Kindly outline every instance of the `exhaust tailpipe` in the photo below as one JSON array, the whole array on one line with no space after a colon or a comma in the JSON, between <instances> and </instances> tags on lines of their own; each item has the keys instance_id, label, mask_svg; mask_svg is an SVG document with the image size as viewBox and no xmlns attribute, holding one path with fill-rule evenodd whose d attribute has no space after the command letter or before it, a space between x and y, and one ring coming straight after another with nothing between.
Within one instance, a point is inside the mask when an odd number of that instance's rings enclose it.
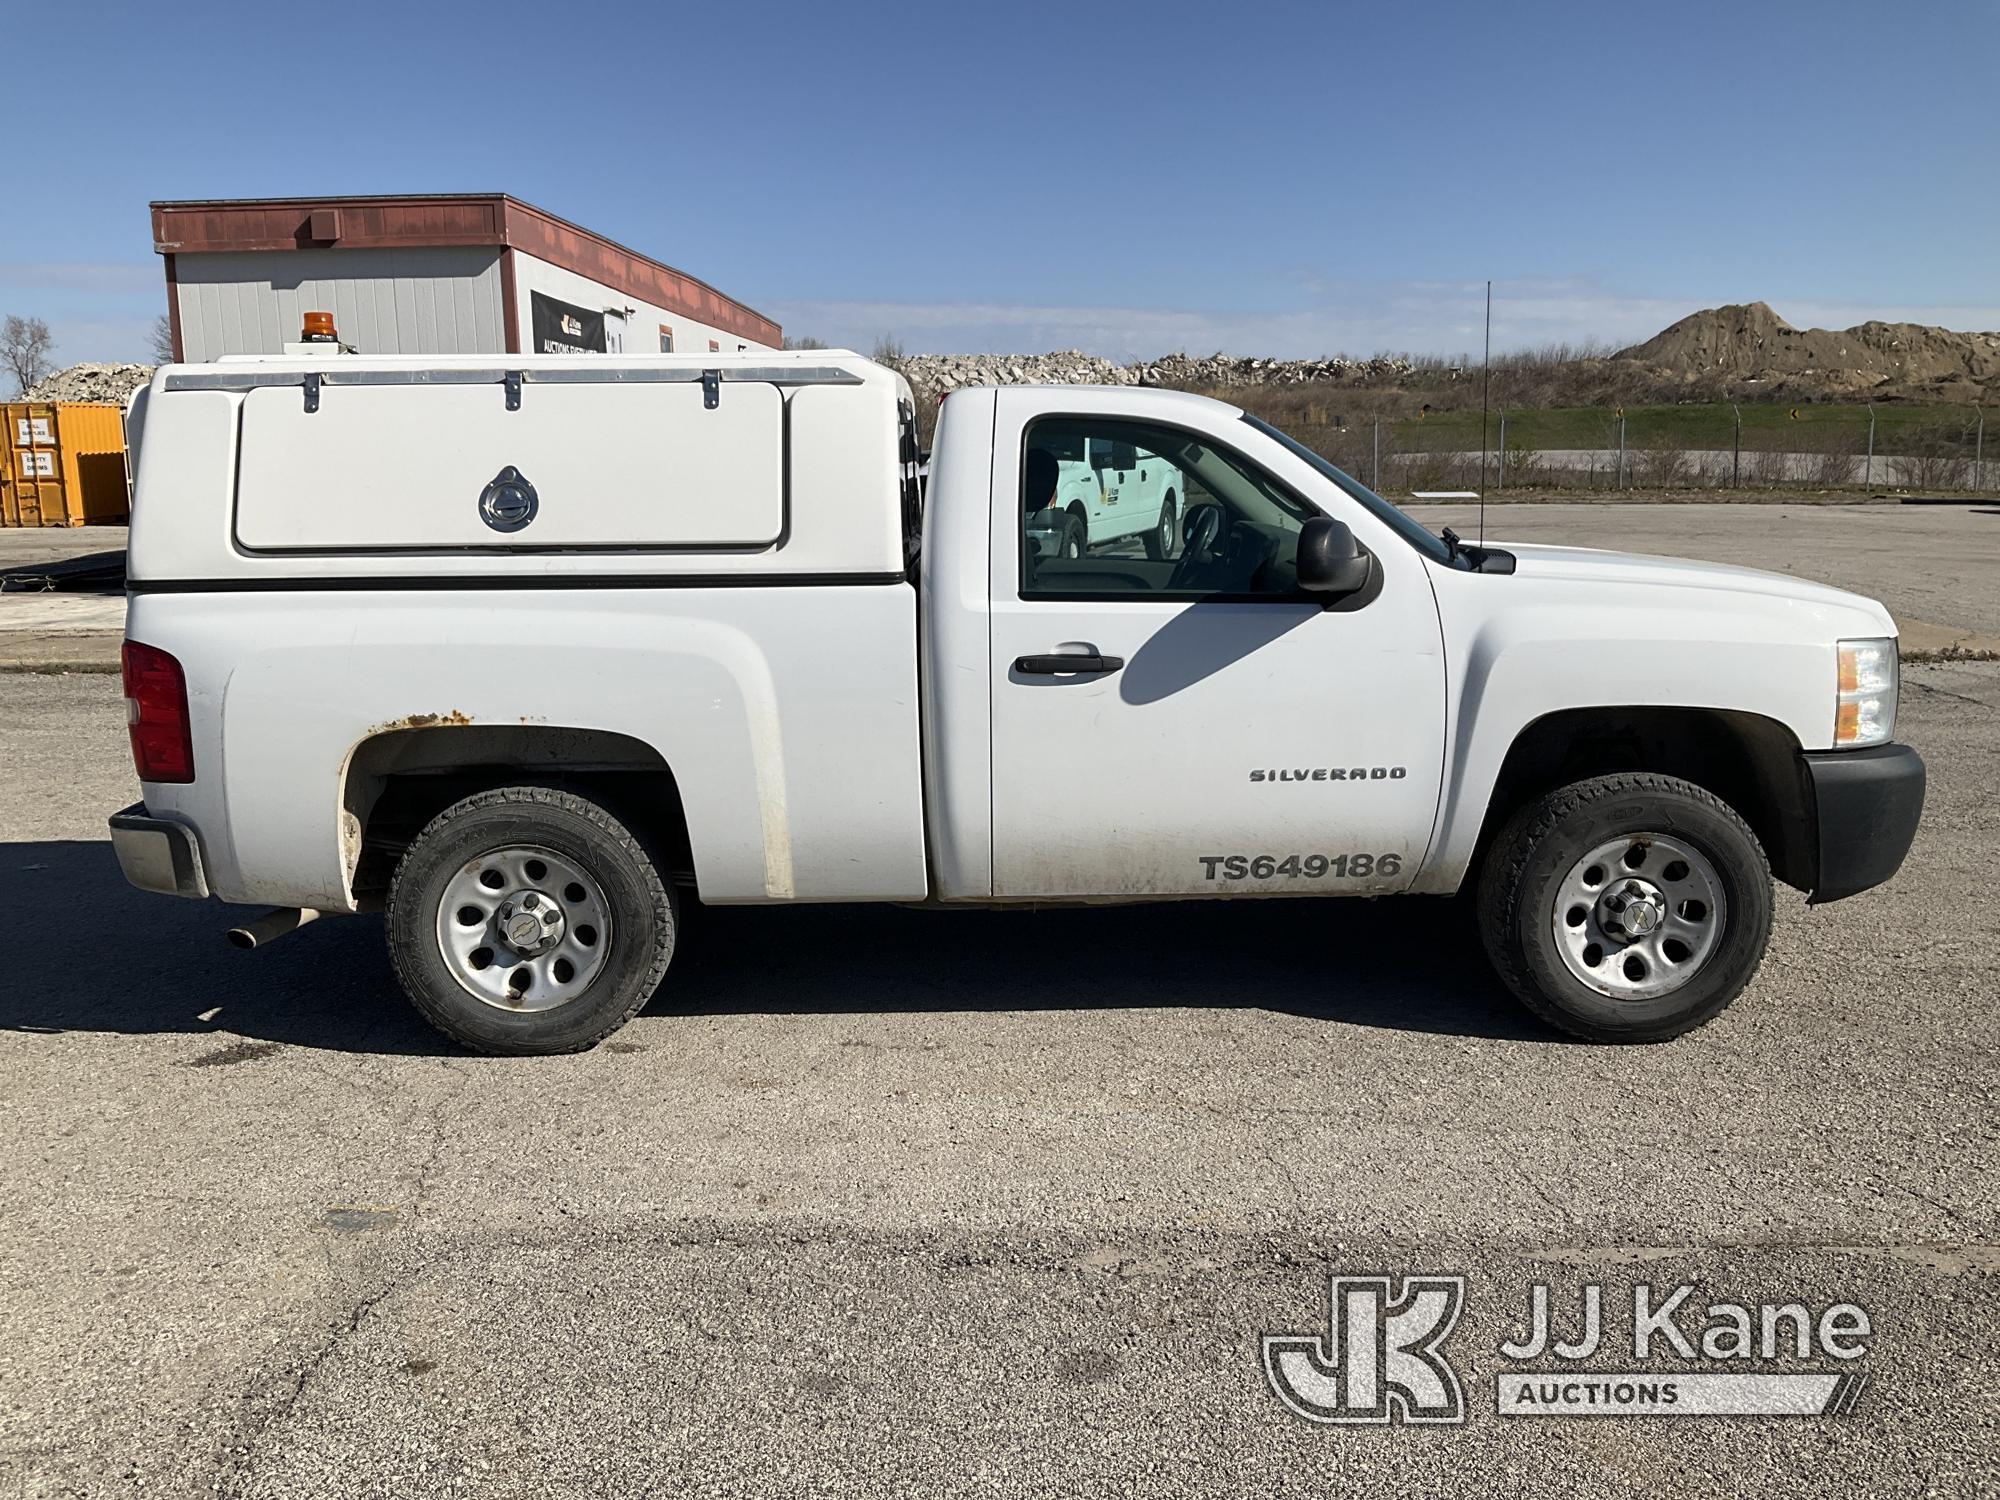
<instances>
[{"instance_id":1,"label":"exhaust tailpipe","mask_svg":"<svg viewBox=\"0 0 2000 1500\"><path fill-rule=\"evenodd\" d=\"M263 946L319 918L322 914L319 910L303 908L276 908L227 931L227 941L238 949L248 950Z\"/></svg>"}]
</instances>

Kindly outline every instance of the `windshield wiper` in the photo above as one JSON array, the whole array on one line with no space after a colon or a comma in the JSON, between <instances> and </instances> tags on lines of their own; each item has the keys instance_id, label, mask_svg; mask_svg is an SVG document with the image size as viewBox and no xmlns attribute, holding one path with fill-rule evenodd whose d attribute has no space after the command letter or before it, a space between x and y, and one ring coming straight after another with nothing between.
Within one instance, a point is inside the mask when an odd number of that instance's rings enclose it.
<instances>
[{"instance_id":1,"label":"windshield wiper","mask_svg":"<svg viewBox=\"0 0 2000 1500\"><path fill-rule=\"evenodd\" d=\"M1440 537L1448 549L1448 561L1457 559L1464 549L1460 538L1454 530L1448 526L1441 529Z\"/></svg>"}]
</instances>

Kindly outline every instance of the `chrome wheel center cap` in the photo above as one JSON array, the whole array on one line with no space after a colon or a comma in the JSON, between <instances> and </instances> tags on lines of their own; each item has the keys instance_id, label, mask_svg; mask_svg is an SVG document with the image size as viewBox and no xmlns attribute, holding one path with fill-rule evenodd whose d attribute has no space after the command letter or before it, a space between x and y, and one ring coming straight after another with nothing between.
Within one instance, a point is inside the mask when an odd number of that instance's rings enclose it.
<instances>
[{"instance_id":1,"label":"chrome wheel center cap","mask_svg":"<svg viewBox=\"0 0 2000 1500\"><path fill-rule=\"evenodd\" d=\"M523 957L533 957L549 951L562 941L566 930L566 921L562 907L543 891L521 890L509 896L495 914L497 932L512 950Z\"/></svg>"},{"instance_id":2,"label":"chrome wheel center cap","mask_svg":"<svg viewBox=\"0 0 2000 1500\"><path fill-rule=\"evenodd\" d=\"M1608 933L1621 934L1632 939L1643 938L1657 931L1666 919L1666 904L1659 890L1646 881L1627 879L1619 882L1600 899L1598 914L1600 923Z\"/></svg>"}]
</instances>

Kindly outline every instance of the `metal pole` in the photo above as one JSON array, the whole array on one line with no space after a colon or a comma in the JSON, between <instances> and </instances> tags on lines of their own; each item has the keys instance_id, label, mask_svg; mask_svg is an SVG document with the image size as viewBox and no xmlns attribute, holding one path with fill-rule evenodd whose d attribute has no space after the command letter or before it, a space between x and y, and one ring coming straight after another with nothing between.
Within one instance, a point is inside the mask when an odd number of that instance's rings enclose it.
<instances>
[{"instance_id":1,"label":"metal pole","mask_svg":"<svg viewBox=\"0 0 2000 1500\"><path fill-rule=\"evenodd\" d=\"M1373 488L1379 493L1381 486L1381 475L1380 420L1379 415L1373 422Z\"/></svg>"},{"instance_id":2,"label":"metal pole","mask_svg":"<svg viewBox=\"0 0 2000 1500\"><path fill-rule=\"evenodd\" d=\"M1617 464L1614 488L1621 489L1625 487L1626 418L1621 414L1619 418Z\"/></svg>"},{"instance_id":3,"label":"metal pole","mask_svg":"<svg viewBox=\"0 0 2000 1500\"><path fill-rule=\"evenodd\" d=\"M1732 488L1740 488L1741 421L1740 407L1732 403L1732 411L1734 415L1734 432L1732 462Z\"/></svg>"},{"instance_id":4,"label":"metal pole","mask_svg":"<svg viewBox=\"0 0 2000 1500\"><path fill-rule=\"evenodd\" d=\"M1503 410L1499 415L1499 443L1497 461L1497 471L1496 488L1504 490L1505 480L1506 432L1507 422L1506 414Z\"/></svg>"},{"instance_id":5,"label":"metal pole","mask_svg":"<svg viewBox=\"0 0 2000 1500\"><path fill-rule=\"evenodd\" d=\"M1983 449L1983 407L1977 410L1977 422L1975 444L1975 460L1973 472L1973 488L1984 488Z\"/></svg>"},{"instance_id":6,"label":"metal pole","mask_svg":"<svg viewBox=\"0 0 2000 1500\"><path fill-rule=\"evenodd\" d=\"M1484 519L1488 442L1488 414L1490 402L1490 344L1492 284L1489 278L1486 290L1484 349L1482 371L1482 408L1481 459L1478 522L1479 545L1484 545Z\"/></svg>"},{"instance_id":7,"label":"metal pole","mask_svg":"<svg viewBox=\"0 0 2000 1500\"><path fill-rule=\"evenodd\" d=\"M1875 442L1875 431L1876 419L1874 406L1868 404L1869 424L1867 443L1867 452L1864 470L1864 488L1872 486L1872 461Z\"/></svg>"}]
</instances>

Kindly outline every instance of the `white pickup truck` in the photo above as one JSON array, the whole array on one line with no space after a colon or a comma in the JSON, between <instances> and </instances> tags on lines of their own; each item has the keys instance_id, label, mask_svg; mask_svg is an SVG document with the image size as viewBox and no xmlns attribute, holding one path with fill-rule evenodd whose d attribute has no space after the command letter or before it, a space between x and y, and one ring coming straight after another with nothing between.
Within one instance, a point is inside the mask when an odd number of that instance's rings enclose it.
<instances>
[{"instance_id":1,"label":"white pickup truck","mask_svg":"<svg viewBox=\"0 0 2000 1500\"><path fill-rule=\"evenodd\" d=\"M852 353L720 357L276 358L161 368L129 418L137 459L124 687L143 802L110 819L122 868L143 889L277 908L236 931L250 945L317 915L385 909L389 955L411 1000L451 1037L486 1051L540 1054L592 1046L662 988L683 902L1087 903L1218 897L1444 895L1475 887L1479 937L1507 985L1544 1019L1600 1041L1663 1040L1713 1017L1748 984L1767 944L1772 875L1826 902L1887 880L1908 851L1924 800L1923 764L1893 739L1898 681L1895 625L1879 604L1829 587L1737 568L1557 547L1478 548L1435 536L1306 448L1223 402L1150 389L1018 387L956 391L940 408L927 494L920 493L912 395L901 377ZM1051 555L1031 535L1065 459L1102 443L1180 476L1173 546Z\"/></svg>"}]
</instances>

